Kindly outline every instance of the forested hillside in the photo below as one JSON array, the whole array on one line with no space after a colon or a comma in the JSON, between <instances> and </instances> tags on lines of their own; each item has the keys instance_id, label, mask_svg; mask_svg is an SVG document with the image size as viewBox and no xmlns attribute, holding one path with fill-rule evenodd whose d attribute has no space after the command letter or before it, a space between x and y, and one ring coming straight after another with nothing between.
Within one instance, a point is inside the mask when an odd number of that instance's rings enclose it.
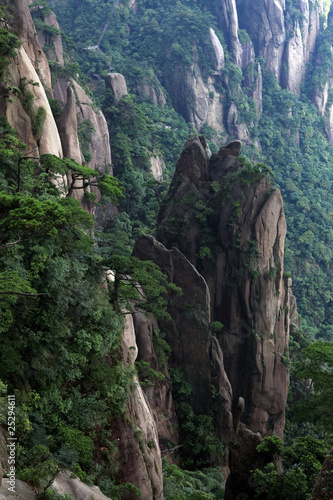
<instances>
[{"instance_id":1,"label":"forested hillside","mask_svg":"<svg viewBox=\"0 0 333 500\"><path fill-rule=\"evenodd\" d=\"M218 2L195 1L189 2L138 1L131 6L112 2L76 2L69 0L59 0L52 4L63 31L74 40L76 47L71 49L71 54L78 62L96 99L102 102L111 127L111 143L116 174L123 180L126 161L138 166L139 175L144 176L145 151L161 151L169 172L190 130L182 118L191 123L193 128L205 135L213 152L228 139L239 138L248 146L243 151L250 157L265 162L273 171L284 198L288 227L286 257L286 270L292 273L293 283L304 328L314 338L331 339L332 329L332 150L329 142L330 74L332 66L331 39L332 26L326 19L328 3L322 5L318 38L307 67L301 68L304 78L299 91L290 92L286 74L298 71L290 61L281 62L281 78L272 72L261 55L266 47L259 47L251 24L245 18L246 2L237 2L239 22L238 40L231 39ZM143 224L152 231L154 218L149 215L154 208L155 193L136 186L128 169L126 178L133 206L127 209L133 227L136 200L142 200L138 225ZM110 71L119 72L125 76L132 102L122 102L112 108L104 94L103 75ZM286 38L292 39L297 28L305 44L307 24L305 7L289 1L285 7ZM224 61L219 70L210 33L212 27L223 49ZM220 124L215 128L209 113L216 112L217 101L222 101ZM249 60L240 62L235 58L233 45L237 42L239 54L250 53ZM258 80L258 72L263 75L261 101L254 95ZM236 126L230 126L230 110L234 104L237 110ZM123 133L128 137L127 146L118 158L117 140L126 143ZM204 98L213 104L204 118L202 107ZM324 110L316 108L321 93L322 101L327 100ZM162 92L167 102L160 104L155 96ZM320 8L309 2L310 13ZM127 123L130 115L135 133ZM322 95L326 88L328 98Z\"/></svg>"},{"instance_id":2,"label":"forested hillside","mask_svg":"<svg viewBox=\"0 0 333 500\"><path fill-rule=\"evenodd\" d=\"M313 490L319 472L332 443L332 403L333 278L333 190L333 7L325 0L247 0L1 0L0 11L0 466L8 478L8 394L15 398L16 478L28 484L30 498L68 499L91 498L121 500L212 500L216 499L317 500L333 486L325 474ZM0 497L8 492L0 473Z\"/></svg>"}]
</instances>

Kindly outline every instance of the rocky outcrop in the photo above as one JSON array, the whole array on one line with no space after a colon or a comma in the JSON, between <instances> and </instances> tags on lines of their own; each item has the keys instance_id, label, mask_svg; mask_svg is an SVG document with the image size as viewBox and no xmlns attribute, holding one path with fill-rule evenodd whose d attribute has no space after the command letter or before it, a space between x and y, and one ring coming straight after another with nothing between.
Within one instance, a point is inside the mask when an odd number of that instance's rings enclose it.
<instances>
[{"instance_id":1,"label":"rocky outcrop","mask_svg":"<svg viewBox=\"0 0 333 500\"><path fill-rule=\"evenodd\" d=\"M217 15L219 19L221 30L226 34L226 38L233 62L241 68L242 56L242 49L241 44L238 37L238 32L239 26L237 9L235 0L226 0L221 2L218 8Z\"/></svg>"},{"instance_id":2,"label":"rocky outcrop","mask_svg":"<svg viewBox=\"0 0 333 500\"><path fill-rule=\"evenodd\" d=\"M158 500L163 500L162 463L157 430L152 411L139 383L136 375L133 380L133 389L126 406L125 417L118 420L114 427L113 436L114 440L118 441L119 459L119 482L131 482L142 492L142 498ZM134 367L134 362L137 356L137 349L135 333L132 316L127 314L125 326L123 348L125 362ZM128 496L124 495L125 500L134 500L138 497L133 491Z\"/></svg>"},{"instance_id":3,"label":"rocky outcrop","mask_svg":"<svg viewBox=\"0 0 333 500\"><path fill-rule=\"evenodd\" d=\"M116 102L117 102L124 97L128 93L127 88L126 81L124 77L124 76L119 73L110 73L106 75L105 80L105 85L107 89L111 89L113 93L115 101Z\"/></svg>"},{"instance_id":4,"label":"rocky outcrop","mask_svg":"<svg viewBox=\"0 0 333 500\"><path fill-rule=\"evenodd\" d=\"M72 473L69 471L62 471L57 476L51 486L52 490L56 491L62 495L68 495L75 500L112 500L103 494L97 486L91 487L80 481L79 478L72 477ZM7 479L4 477L2 486L0 483L0 499L2 500L15 498L17 500L37 500L40 496L33 487L22 481L17 479L15 481L15 493L8 490L8 486Z\"/></svg>"},{"instance_id":5,"label":"rocky outcrop","mask_svg":"<svg viewBox=\"0 0 333 500\"><path fill-rule=\"evenodd\" d=\"M255 55L254 48L252 42L248 42L242 45L241 64L241 68L243 72L245 72L249 64L255 60Z\"/></svg>"},{"instance_id":6,"label":"rocky outcrop","mask_svg":"<svg viewBox=\"0 0 333 500\"><path fill-rule=\"evenodd\" d=\"M319 474L312 492L310 500L331 500L333 491L333 449L332 447L326 458L322 468Z\"/></svg>"},{"instance_id":7,"label":"rocky outcrop","mask_svg":"<svg viewBox=\"0 0 333 500\"><path fill-rule=\"evenodd\" d=\"M210 38L214 51L216 60L215 67L216 74L220 75L223 68L224 68L225 64L225 59L224 50L222 45L213 28L210 28L209 32L210 34Z\"/></svg>"},{"instance_id":8,"label":"rocky outcrop","mask_svg":"<svg viewBox=\"0 0 333 500\"><path fill-rule=\"evenodd\" d=\"M250 73L245 80L245 87L248 82L248 87L253 88L252 97L257 106L257 111L259 119L262 115L263 109L262 98L263 86L262 73L260 63L257 63L256 68L256 76L254 76Z\"/></svg>"},{"instance_id":9,"label":"rocky outcrop","mask_svg":"<svg viewBox=\"0 0 333 500\"><path fill-rule=\"evenodd\" d=\"M287 39L284 57L284 61L286 65L286 70L282 74L282 85L289 90L299 96L301 84L304 79L307 64L313 55L317 36L320 27L320 23L318 6L311 0L301 0L299 3L299 9L301 16L300 20L294 21L294 26L290 26L289 20L289 29L293 31L293 36Z\"/></svg>"},{"instance_id":10,"label":"rocky outcrop","mask_svg":"<svg viewBox=\"0 0 333 500\"><path fill-rule=\"evenodd\" d=\"M54 98L58 100L63 109L62 115L57 121L65 156L74 159L80 163L85 160L82 149L88 150L92 158L85 162L90 167L106 173L111 173L111 152L109 142L109 136L107 124L103 113L95 107L92 100L77 82L72 78L59 77L52 88ZM49 59L56 62L62 66L64 65L63 47L60 35L54 34L50 37L43 29L37 34L42 46L47 45L50 47ZM88 144L80 145L78 138L79 127L89 124L90 134L88 140ZM44 18L44 23L49 26L59 29L55 14L51 13L50 15ZM83 193L75 191L80 200L83 198Z\"/></svg>"},{"instance_id":11,"label":"rocky outcrop","mask_svg":"<svg viewBox=\"0 0 333 500\"><path fill-rule=\"evenodd\" d=\"M169 77L169 68L166 72L165 85L170 95L176 110L183 115L188 122L192 123L196 130L200 132L204 124L206 123L217 131L221 133L225 131L224 120L223 116L224 110L223 99L215 87L215 76L208 77L206 82L204 82L198 63L195 63L186 70L182 67L177 67L174 71L174 77L171 81Z\"/></svg>"},{"instance_id":12,"label":"rocky outcrop","mask_svg":"<svg viewBox=\"0 0 333 500\"><path fill-rule=\"evenodd\" d=\"M333 82L329 79L319 88L315 89L313 98L319 114L320 116L324 117L325 125L325 130L329 141L332 146L333 142L333 105L330 103L329 98L333 88Z\"/></svg>"},{"instance_id":13,"label":"rocky outcrop","mask_svg":"<svg viewBox=\"0 0 333 500\"><path fill-rule=\"evenodd\" d=\"M224 325L218 338L224 357L225 368L232 387L234 406L239 397L245 398L246 408L243 420L253 432L259 432L263 435L276 434L282 436L284 425L284 415L288 384L287 370L284 361L288 353L289 325L289 295L283 279L283 257L286 226L280 192L273 188L261 167L242 167L236 157L239 153L241 143L237 142L222 149L208 161L205 150L197 137L188 142L177 164L175 174L168 194L159 212L157 238L169 249L176 245L204 277L210 289L212 321L219 321Z\"/></svg>"},{"instance_id":14,"label":"rocky outcrop","mask_svg":"<svg viewBox=\"0 0 333 500\"><path fill-rule=\"evenodd\" d=\"M61 115L58 121L58 127L63 149L64 156L73 159L81 164L82 158L78 136L77 116L76 101L74 91L71 86L67 86L67 99Z\"/></svg>"},{"instance_id":15,"label":"rocky outcrop","mask_svg":"<svg viewBox=\"0 0 333 500\"><path fill-rule=\"evenodd\" d=\"M316 50L315 66L320 70L322 71L322 79L324 78L320 85L313 92L313 100L318 110L319 115L324 117L325 128L326 134L330 144L333 145L333 106L331 102L330 95L332 94L333 82L331 75L331 71L327 72L327 68L324 69L320 67L323 63L319 54ZM329 37L325 40L331 44L331 51L332 49L331 36L330 32L332 31L333 21L333 8L332 6L328 16L328 25L325 35ZM320 45L318 43L318 49L320 49Z\"/></svg>"},{"instance_id":16,"label":"rocky outcrop","mask_svg":"<svg viewBox=\"0 0 333 500\"><path fill-rule=\"evenodd\" d=\"M162 156L152 156L150 159L150 163L151 167L150 167L153 177L158 181L162 181L163 179L163 172L165 168L165 163Z\"/></svg>"},{"instance_id":17,"label":"rocky outcrop","mask_svg":"<svg viewBox=\"0 0 333 500\"><path fill-rule=\"evenodd\" d=\"M301 0L297 6L289 6L289 11L287 11L285 0L260 0L254 4L251 0L237 0L237 5L240 27L249 33L253 42L256 55L262 56L266 62L266 71L274 73L279 84L299 96L301 83L304 77L306 65L313 54L315 43L319 29L321 8L314 0ZM293 8L300 10L298 18L294 17L292 13Z\"/></svg>"},{"instance_id":18,"label":"rocky outcrop","mask_svg":"<svg viewBox=\"0 0 333 500\"><path fill-rule=\"evenodd\" d=\"M60 139L56 124L43 85L28 56L23 47L17 50L17 55L9 66L8 71L14 86L19 88L23 86L25 91L32 93L34 97L32 107L32 112L30 116L23 108L19 95L13 96L14 102L7 102L5 113L10 124L17 130L20 140L26 144L28 151L32 151L34 156L38 156L48 153L62 157L62 148ZM37 112L39 108L44 108L44 117L39 131L38 136L33 134L33 118L32 113ZM30 82L30 81L34 82L33 86Z\"/></svg>"},{"instance_id":19,"label":"rocky outcrop","mask_svg":"<svg viewBox=\"0 0 333 500\"><path fill-rule=\"evenodd\" d=\"M279 82L285 41L286 39L285 19L284 18L285 0L260 0L254 4L249 0L237 0L239 16L239 21L242 28L246 29L254 43L255 50L257 55L261 55L266 61L266 65L267 71L273 72Z\"/></svg>"},{"instance_id":20,"label":"rocky outcrop","mask_svg":"<svg viewBox=\"0 0 333 500\"><path fill-rule=\"evenodd\" d=\"M17 479L15 481L15 493L8 490L8 485L5 477L1 486L0 487L0 499L3 500L9 499L22 500L38 500L38 495L33 487L22 481Z\"/></svg>"},{"instance_id":21,"label":"rocky outcrop","mask_svg":"<svg viewBox=\"0 0 333 500\"><path fill-rule=\"evenodd\" d=\"M92 159L85 163L93 169L98 169L103 172L110 173L111 157L111 152L109 142L109 134L106 120L102 112L96 109L91 99L77 82L70 78L68 82L65 78L59 78L53 88L54 96L64 108L67 102L67 89L70 84L74 92L76 104L76 111L78 119L78 130L83 123L89 123L90 133L87 146ZM59 119L60 126L62 126L62 120ZM75 154L78 156L79 152L76 150ZM81 144L80 149L83 148ZM71 101L72 104L73 97Z\"/></svg>"},{"instance_id":22,"label":"rocky outcrop","mask_svg":"<svg viewBox=\"0 0 333 500\"><path fill-rule=\"evenodd\" d=\"M158 79L154 76L150 77L145 77L137 83L137 94L143 97L147 97L153 101L155 105L163 107L166 105L166 99Z\"/></svg>"},{"instance_id":23,"label":"rocky outcrop","mask_svg":"<svg viewBox=\"0 0 333 500\"><path fill-rule=\"evenodd\" d=\"M133 313L133 319L138 350L138 361L142 361L148 364L154 371L162 374L165 378L160 381L156 380L150 381L143 388L145 394L152 410L157 427L162 459L167 455L169 461L174 461L172 449L177 449L178 441L178 421L173 403L172 390L172 386L167 367L163 345L159 341L159 326L154 318L149 318L144 314L140 312ZM157 356L154 346L154 338L158 346L163 351Z\"/></svg>"},{"instance_id":24,"label":"rocky outcrop","mask_svg":"<svg viewBox=\"0 0 333 500\"><path fill-rule=\"evenodd\" d=\"M56 18L56 16L53 12L44 18L44 22L46 26L50 27L58 31L60 34L54 33L50 34L46 29L38 31L38 40L42 48L43 47L48 46L49 48L47 52L47 59L58 63L62 66L64 66L64 58L62 42L60 32L60 28Z\"/></svg>"},{"instance_id":25,"label":"rocky outcrop","mask_svg":"<svg viewBox=\"0 0 333 500\"><path fill-rule=\"evenodd\" d=\"M112 500L103 494L97 486L92 487L80 481L80 479L76 477L72 477L72 473L69 471L61 471L56 477L52 485L52 489L62 495L69 495L76 500Z\"/></svg>"},{"instance_id":26,"label":"rocky outcrop","mask_svg":"<svg viewBox=\"0 0 333 500\"><path fill-rule=\"evenodd\" d=\"M250 138L250 134L247 125L244 123L238 123L238 111L237 107L235 103L231 103L228 113L227 118L227 129L231 137L233 137L243 142L247 145L252 145L252 142Z\"/></svg>"},{"instance_id":27,"label":"rocky outcrop","mask_svg":"<svg viewBox=\"0 0 333 500\"><path fill-rule=\"evenodd\" d=\"M230 472L227 479L224 500L234 500L254 498L256 493L255 488L256 484L249 472L266 464L259 457L256 448L262 441L261 433L255 433L246 428L245 424L240 424L238 431L233 434L233 440L229 447L229 464Z\"/></svg>"},{"instance_id":28,"label":"rocky outcrop","mask_svg":"<svg viewBox=\"0 0 333 500\"><path fill-rule=\"evenodd\" d=\"M183 392L179 403L190 405L195 416L214 414L214 424L217 438L227 439L232 427L231 402L232 397L231 388L224 369L222 351L211 328L210 303L210 295L208 287L203 277L180 251L176 248L169 250L151 236L143 235L138 239L132 254L142 260L151 260L161 268L171 282L178 286L182 291L181 299L174 291L170 293L168 301L168 311L171 317L171 321L159 321L160 328L165 334L165 339L171 347L169 365L175 370L181 370L185 382L190 388L187 394ZM186 442L182 442L184 454L191 453L190 444ZM222 457L217 458L213 453L211 457L212 462L221 461ZM180 437L184 436L184 431L181 420L180 427Z\"/></svg>"},{"instance_id":29,"label":"rocky outcrop","mask_svg":"<svg viewBox=\"0 0 333 500\"><path fill-rule=\"evenodd\" d=\"M12 2L4 2L10 7L10 11L15 19L15 23L23 45L17 51L17 55L9 66L8 71L11 86L21 90L11 95L13 102L6 100L2 106L1 113L7 116L9 123L17 130L19 139L27 145L27 149L33 157L38 157L43 154L48 153L62 157L62 149L59 135L47 97L51 95L51 79L49 67L44 53L35 36L35 29L26 0L16 0ZM21 101L23 92L33 93L34 98L30 109L24 108ZM5 94L8 90L3 83L0 94ZM39 109L40 113L38 123L35 117Z\"/></svg>"},{"instance_id":30,"label":"rocky outcrop","mask_svg":"<svg viewBox=\"0 0 333 500\"><path fill-rule=\"evenodd\" d=\"M37 70L41 81L45 89L49 92L51 89L51 78L50 69L45 55L41 47L35 34L36 31L31 16L27 1L25 0L4 0L4 4L8 7L13 14L17 31L19 32L23 47L32 64L33 68Z\"/></svg>"}]
</instances>

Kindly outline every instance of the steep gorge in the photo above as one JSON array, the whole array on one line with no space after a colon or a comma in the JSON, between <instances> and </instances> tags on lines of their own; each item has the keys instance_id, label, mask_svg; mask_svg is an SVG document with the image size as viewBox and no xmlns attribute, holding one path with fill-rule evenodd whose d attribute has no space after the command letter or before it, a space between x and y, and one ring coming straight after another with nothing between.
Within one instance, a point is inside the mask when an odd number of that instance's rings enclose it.
<instances>
[{"instance_id":1,"label":"steep gorge","mask_svg":"<svg viewBox=\"0 0 333 500\"><path fill-rule=\"evenodd\" d=\"M112 439L117 442L120 483L130 482L139 488L147 500L163 498L161 450L180 448L182 462L192 467L216 464L224 467L226 476L231 468L227 499L247 491L247 477L240 479L253 464L246 463L247 469L240 471L242 452L251 453L264 436L274 435L283 436L288 385L288 346L291 317L295 321L295 301L291 291L291 279L284 276L283 260L286 225L281 194L271 183L269 169L263 164L253 165L240 156L241 144L236 141L220 149L210 157L204 138L195 137L189 140L178 162L170 188L160 208L156 238L143 234L136 243L133 255L143 260L152 260L182 292L181 298L171 291L168 300L168 309L171 319L156 322L136 313L128 321L124 334L124 362L132 367L137 350L139 359L149 363L153 370L161 371L165 378L142 390L136 377L127 404L124 417L114 423ZM22 106L18 97L2 106L1 112L18 132L20 138L37 156L49 153L74 159L110 173L111 155L106 120L73 76L57 77L52 90L47 63L34 35L34 29L25 5L17 0L15 6L18 19L29 19L23 44L9 70L13 85L19 87L22 77L40 84L32 87L36 108L45 107L46 116L39 138L32 132L31 119ZM228 37L228 47L233 61L244 73L257 54L266 59L266 66L273 71L281 85L298 94L303 75L302 70L313 49L319 22L318 11L311 3L303 2L305 37L301 50L298 42L303 36L297 23L294 36L286 40L284 12L284 2L266 2L256 8L255 24L247 27L249 2L225 2L218 14L219 26ZM170 82L169 94L183 106L186 96L192 96L191 103L183 113L200 130L205 123L230 137L243 140L246 145L252 144L249 126L241 122L237 105L232 101L228 107L214 85L220 78L225 64L223 47L212 29L211 38L216 59L215 72L205 83L196 62L189 69L177 68L181 90ZM155 330L162 331L171 349L168 365L160 363L152 342ZM246 77L252 86L251 95L262 106L261 65L256 61L256 71ZM239 26L259 38L252 43L240 43L238 35ZM55 121L46 96L56 98L63 110ZM240 398L246 400L240 428L235 421ZM83 145L78 136L80 125L88 123L91 127ZM299 62L297 71L282 72L283 65ZM76 196L86 209L83 190L76 190ZM237 436L240 448L235 451L230 444ZM58 62L63 66L59 42L56 49ZM246 14L238 20L237 8ZM135 493L131 492L124 497L133 500ZM150 93L149 87L137 91ZM171 460L179 460L176 452ZM231 89L225 78L225 88ZM159 100L156 91L152 99Z\"/></svg>"}]
</instances>

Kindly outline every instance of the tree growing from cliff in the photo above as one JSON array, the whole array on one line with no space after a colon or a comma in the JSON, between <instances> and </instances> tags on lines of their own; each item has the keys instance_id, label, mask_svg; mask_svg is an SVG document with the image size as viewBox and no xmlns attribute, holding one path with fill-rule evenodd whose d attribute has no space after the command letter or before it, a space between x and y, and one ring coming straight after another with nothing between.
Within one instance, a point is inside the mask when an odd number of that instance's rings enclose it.
<instances>
[{"instance_id":1,"label":"tree growing from cliff","mask_svg":"<svg viewBox=\"0 0 333 500\"><path fill-rule=\"evenodd\" d=\"M0 31L0 81L4 81L5 79L7 68L9 66L11 58L13 58L16 54L16 49L20 47L21 43L16 35L10 31L9 26L9 17L6 11L4 6L0 6L0 20L1 24Z\"/></svg>"},{"instance_id":2,"label":"tree growing from cliff","mask_svg":"<svg viewBox=\"0 0 333 500\"><path fill-rule=\"evenodd\" d=\"M41 156L40 162L46 172L53 178L56 174L60 174L64 175L70 172L71 180L66 195L68 197L72 196L74 190L81 189L85 190L89 187L97 187L101 193L111 199L114 204L117 204L120 198L124 197L124 188L117 178L108 174L102 173L89 167L81 165L74 160L66 158L61 159L53 154L46 154Z\"/></svg>"},{"instance_id":3,"label":"tree growing from cliff","mask_svg":"<svg viewBox=\"0 0 333 500\"><path fill-rule=\"evenodd\" d=\"M129 257L114 255L104 260L103 264L114 272L114 280L109 284L110 300L117 312L134 312L140 310L145 312L154 314L156 319L163 317L168 318L169 316L166 310L168 296L168 292L172 291L179 294L181 291L177 286L169 282L166 276L162 273L157 265L150 261L142 261L134 257Z\"/></svg>"}]
</instances>

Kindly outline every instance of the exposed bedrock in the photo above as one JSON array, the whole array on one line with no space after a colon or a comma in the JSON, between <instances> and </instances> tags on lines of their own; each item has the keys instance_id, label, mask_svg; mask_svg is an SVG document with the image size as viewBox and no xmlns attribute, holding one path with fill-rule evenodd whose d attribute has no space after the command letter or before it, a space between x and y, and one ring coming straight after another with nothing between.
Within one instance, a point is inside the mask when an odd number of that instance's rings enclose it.
<instances>
[{"instance_id":1,"label":"exposed bedrock","mask_svg":"<svg viewBox=\"0 0 333 500\"><path fill-rule=\"evenodd\" d=\"M265 173L265 166L247 167L242 165L237 158L240 153L241 143L236 141L223 148L208 160L205 149L198 137L188 142L177 164L175 174L168 193L159 212L157 238L168 248L177 247L198 270L209 288L211 300L211 321L219 321L224 325L217 337L223 352L225 369L232 387L234 409L239 397L244 397L246 405L243 420L252 431L267 435L272 433L282 436L284 426L288 379L285 363L288 355L290 284L283 279L283 260L286 226L281 195L272 185Z\"/></svg>"},{"instance_id":2,"label":"exposed bedrock","mask_svg":"<svg viewBox=\"0 0 333 500\"><path fill-rule=\"evenodd\" d=\"M218 436L227 439L232 428L231 403L232 394L230 385L224 369L222 352L219 344L211 328L210 305L210 295L208 287L204 278L181 252L176 248L169 250L149 235L143 235L138 240L133 251L133 255L143 260L151 260L160 267L170 280L182 290L181 297L172 291L169 296L168 305L168 311L172 319L160 321L159 326L165 334L165 339L171 347L169 364L172 368L181 370L185 380L191 387L191 405L196 415L206 415L213 411L216 432Z\"/></svg>"}]
</instances>

